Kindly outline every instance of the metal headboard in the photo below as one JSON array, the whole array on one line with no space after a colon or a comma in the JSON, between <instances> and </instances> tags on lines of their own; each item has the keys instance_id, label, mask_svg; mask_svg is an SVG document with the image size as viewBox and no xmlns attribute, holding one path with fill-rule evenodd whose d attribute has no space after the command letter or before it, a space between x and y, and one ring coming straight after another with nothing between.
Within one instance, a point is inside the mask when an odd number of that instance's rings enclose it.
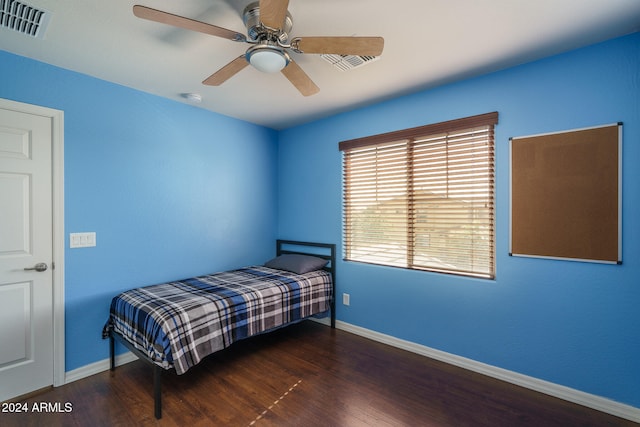
<instances>
[{"instance_id":1,"label":"metal headboard","mask_svg":"<svg viewBox=\"0 0 640 427\"><path fill-rule=\"evenodd\" d=\"M276 242L276 252L277 256L285 254L296 254L309 255L325 259L330 261L324 269L331 274L332 282L331 317L331 327L335 329L335 322L336 318L335 314L336 288L336 245L327 243L310 242L290 240L278 239Z\"/></svg>"}]
</instances>

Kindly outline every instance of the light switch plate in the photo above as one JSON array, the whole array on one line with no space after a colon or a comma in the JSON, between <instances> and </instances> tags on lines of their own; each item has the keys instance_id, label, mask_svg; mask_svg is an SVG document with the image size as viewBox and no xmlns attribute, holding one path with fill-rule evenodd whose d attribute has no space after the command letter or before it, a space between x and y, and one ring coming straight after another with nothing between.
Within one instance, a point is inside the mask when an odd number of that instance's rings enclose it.
<instances>
[{"instance_id":1,"label":"light switch plate","mask_svg":"<svg viewBox=\"0 0 640 427\"><path fill-rule=\"evenodd\" d=\"M96 247L96 232L85 232L83 233L70 233L70 248Z\"/></svg>"}]
</instances>

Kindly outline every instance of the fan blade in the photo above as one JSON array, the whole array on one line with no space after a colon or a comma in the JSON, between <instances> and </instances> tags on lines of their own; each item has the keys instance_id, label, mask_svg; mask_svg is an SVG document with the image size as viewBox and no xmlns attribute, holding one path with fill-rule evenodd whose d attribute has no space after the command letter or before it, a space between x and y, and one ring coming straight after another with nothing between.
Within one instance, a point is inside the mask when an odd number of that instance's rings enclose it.
<instances>
[{"instance_id":1,"label":"fan blade","mask_svg":"<svg viewBox=\"0 0 640 427\"><path fill-rule=\"evenodd\" d=\"M202 82L203 84L213 86L218 86L220 85L243 69L249 64L246 59L245 55L241 55L241 56L235 59L217 71Z\"/></svg>"},{"instance_id":2,"label":"fan blade","mask_svg":"<svg viewBox=\"0 0 640 427\"><path fill-rule=\"evenodd\" d=\"M292 59L287 66L281 71L285 76L298 90L303 96L308 96L313 95L319 92L319 88L315 84L296 62L295 63Z\"/></svg>"},{"instance_id":3,"label":"fan blade","mask_svg":"<svg viewBox=\"0 0 640 427\"><path fill-rule=\"evenodd\" d=\"M384 39L381 37L303 37L292 40L291 44L294 49L302 53L321 54L355 55L366 56L380 56L384 46Z\"/></svg>"},{"instance_id":4,"label":"fan blade","mask_svg":"<svg viewBox=\"0 0 640 427\"><path fill-rule=\"evenodd\" d=\"M246 42L246 36L240 33L220 27L169 13L136 4L133 8L133 12L136 17L169 25L185 29L199 32L236 41Z\"/></svg>"},{"instance_id":5,"label":"fan blade","mask_svg":"<svg viewBox=\"0 0 640 427\"><path fill-rule=\"evenodd\" d=\"M259 13L261 24L273 29L282 29L286 18L289 0L260 0L259 5Z\"/></svg>"}]
</instances>

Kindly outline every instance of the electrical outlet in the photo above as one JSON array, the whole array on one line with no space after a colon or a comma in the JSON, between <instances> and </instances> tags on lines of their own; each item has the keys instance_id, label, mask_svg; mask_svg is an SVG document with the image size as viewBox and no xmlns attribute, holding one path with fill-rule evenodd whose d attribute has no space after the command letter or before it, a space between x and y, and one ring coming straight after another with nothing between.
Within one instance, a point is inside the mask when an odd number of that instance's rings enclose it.
<instances>
[{"instance_id":1,"label":"electrical outlet","mask_svg":"<svg viewBox=\"0 0 640 427\"><path fill-rule=\"evenodd\" d=\"M343 300L342 298L343 305L348 306L350 305L350 295L346 293L343 293Z\"/></svg>"}]
</instances>

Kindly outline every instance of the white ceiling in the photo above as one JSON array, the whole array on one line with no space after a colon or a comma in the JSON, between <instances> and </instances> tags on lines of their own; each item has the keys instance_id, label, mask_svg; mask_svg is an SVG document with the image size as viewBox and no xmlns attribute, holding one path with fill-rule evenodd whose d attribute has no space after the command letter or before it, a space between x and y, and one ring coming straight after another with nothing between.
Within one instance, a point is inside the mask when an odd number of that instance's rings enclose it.
<instances>
[{"instance_id":1,"label":"white ceiling","mask_svg":"<svg viewBox=\"0 0 640 427\"><path fill-rule=\"evenodd\" d=\"M132 12L132 5L139 4L246 33L240 14L250 0L19 0L24 3L53 12L44 39L34 38L0 27L0 49L136 89L183 102L188 102L181 94L193 92L202 95L202 108L276 129L281 129L400 95L512 66L640 30L640 0L397 0L291 0L289 8L294 24L290 36L382 36L385 40L384 52L379 60L349 71L340 71L316 55L293 54L294 58L320 88L320 93L304 98L282 74L264 74L249 66L219 87L204 86L200 83L215 71L244 52L248 45L136 18Z\"/></svg>"}]
</instances>

